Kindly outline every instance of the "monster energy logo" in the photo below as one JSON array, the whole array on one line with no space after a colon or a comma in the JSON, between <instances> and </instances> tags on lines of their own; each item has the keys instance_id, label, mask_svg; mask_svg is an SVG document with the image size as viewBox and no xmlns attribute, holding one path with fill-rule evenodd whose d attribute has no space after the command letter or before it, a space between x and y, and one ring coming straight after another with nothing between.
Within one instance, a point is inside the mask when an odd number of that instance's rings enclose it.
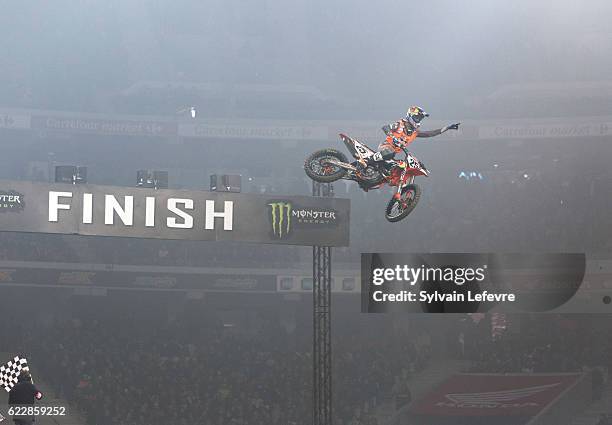
<instances>
[{"instance_id":1,"label":"monster energy logo","mask_svg":"<svg viewBox=\"0 0 612 425\"><path fill-rule=\"evenodd\" d=\"M8 191L0 191L0 212L9 211L19 211L24 209L25 204L24 199L24 195L15 191L12 190Z\"/></svg>"},{"instance_id":2,"label":"monster energy logo","mask_svg":"<svg viewBox=\"0 0 612 425\"><path fill-rule=\"evenodd\" d=\"M271 209L272 232L275 238L281 239L289 235L291 228L291 218L292 204L288 202L273 202L268 204Z\"/></svg>"}]
</instances>

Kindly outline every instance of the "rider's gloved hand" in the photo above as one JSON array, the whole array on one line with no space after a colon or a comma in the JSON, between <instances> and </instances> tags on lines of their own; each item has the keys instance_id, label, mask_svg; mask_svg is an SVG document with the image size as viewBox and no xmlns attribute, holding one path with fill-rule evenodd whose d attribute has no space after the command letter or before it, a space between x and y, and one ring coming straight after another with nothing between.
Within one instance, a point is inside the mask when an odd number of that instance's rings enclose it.
<instances>
[{"instance_id":1,"label":"rider's gloved hand","mask_svg":"<svg viewBox=\"0 0 612 425\"><path fill-rule=\"evenodd\" d=\"M442 130L442 132L445 132L449 130L458 130L461 123L455 123L444 127Z\"/></svg>"}]
</instances>

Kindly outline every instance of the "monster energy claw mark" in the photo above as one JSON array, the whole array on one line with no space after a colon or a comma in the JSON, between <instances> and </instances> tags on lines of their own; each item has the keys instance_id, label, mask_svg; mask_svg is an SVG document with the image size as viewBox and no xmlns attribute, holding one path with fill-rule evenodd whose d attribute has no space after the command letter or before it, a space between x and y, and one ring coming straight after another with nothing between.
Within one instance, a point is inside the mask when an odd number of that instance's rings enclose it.
<instances>
[{"instance_id":1,"label":"monster energy claw mark","mask_svg":"<svg viewBox=\"0 0 612 425\"><path fill-rule=\"evenodd\" d=\"M287 236L291 229L291 215L292 207L291 203L287 202L275 202L267 204L271 207L271 213L272 227L273 235L279 239Z\"/></svg>"}]
</instances>

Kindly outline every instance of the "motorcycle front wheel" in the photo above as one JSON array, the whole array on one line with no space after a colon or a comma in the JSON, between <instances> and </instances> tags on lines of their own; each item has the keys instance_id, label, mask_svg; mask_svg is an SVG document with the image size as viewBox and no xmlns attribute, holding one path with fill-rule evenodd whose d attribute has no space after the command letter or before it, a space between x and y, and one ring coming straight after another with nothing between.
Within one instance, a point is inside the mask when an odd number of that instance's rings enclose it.
<instances>
[{"instance_id":1,"label":"motorcycle front wheel","mask_svg":"<svg viewBox=\"0 0 612 425\"><path fill-rule=\"evenodd\" d=\"M338 180L345 176L347 171L343 168L330 162L330 160L347 163L347 159L344 154L334 149L322 149L311 154L305 161L304 168L307 175L312 179L318 182L325 183L330 183Z\"/></svg>"},{"instance_id":2,"label":"motorcycle front wheel","mask_svg":"<svg viewBox=\"0 0 612 425\"><path fill-rule=\"evenodd\" d=\"M418 203L421 195L421 188L415 184L408 184L402 190L400 199L394 197L388 202L385 213L386 219L390 222L396 222L402 220L411 213Z\"/></svg>"}]
</instances>

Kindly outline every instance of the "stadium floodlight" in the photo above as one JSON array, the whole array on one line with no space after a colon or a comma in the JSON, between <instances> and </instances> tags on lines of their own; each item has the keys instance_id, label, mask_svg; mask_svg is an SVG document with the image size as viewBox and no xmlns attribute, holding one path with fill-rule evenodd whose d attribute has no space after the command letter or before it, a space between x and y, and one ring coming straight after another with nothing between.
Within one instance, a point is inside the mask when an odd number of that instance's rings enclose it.
<instances>
[{"instance_id":1,"label":"stadium floodlight","mask_svg":"<svg viewBox=\"0 0 612 425\"><path fill-rule=\"evenodd\" d=\"M78 166L70 165L55 166L55 182L58 183L79 184L83 184L87 183L87 167Z\"/></svg>"},{"instance_id":2,"label":"stadium floodlight","mask_svg":"<svg viewBox=\"0 0 612 425\"><path fill-rule=\"evenodd\" d=\"M214 174L210 176L210 191L217 192L229 192L240 193L242 189L241 181L242 177L241 175L220 175Z\"/></svg>"},{"instance_id":3,"label":"stadium floodlight","mask_svg":"<svg viewBox=\"0 0 612 425\"><path fill-rule=\"evenodd\" d=\"M168 189L168 171L150 170L137 170L137 180L136 185L137 187L159 189Z\"/></svg>"},{"instance_id":4,"label":"stadium floodlight","mask_svg":"<svg viewBox=\"0 0 612 425\"><path fill-rule=\"evenodd\" d=\"M177 116L187 113L188 111L192 119L195 119L197 114L197 110L195 106L190 106L188 107L187 107L177 110L175 114L176 114Z\"/></svg>"}]
</instances>

